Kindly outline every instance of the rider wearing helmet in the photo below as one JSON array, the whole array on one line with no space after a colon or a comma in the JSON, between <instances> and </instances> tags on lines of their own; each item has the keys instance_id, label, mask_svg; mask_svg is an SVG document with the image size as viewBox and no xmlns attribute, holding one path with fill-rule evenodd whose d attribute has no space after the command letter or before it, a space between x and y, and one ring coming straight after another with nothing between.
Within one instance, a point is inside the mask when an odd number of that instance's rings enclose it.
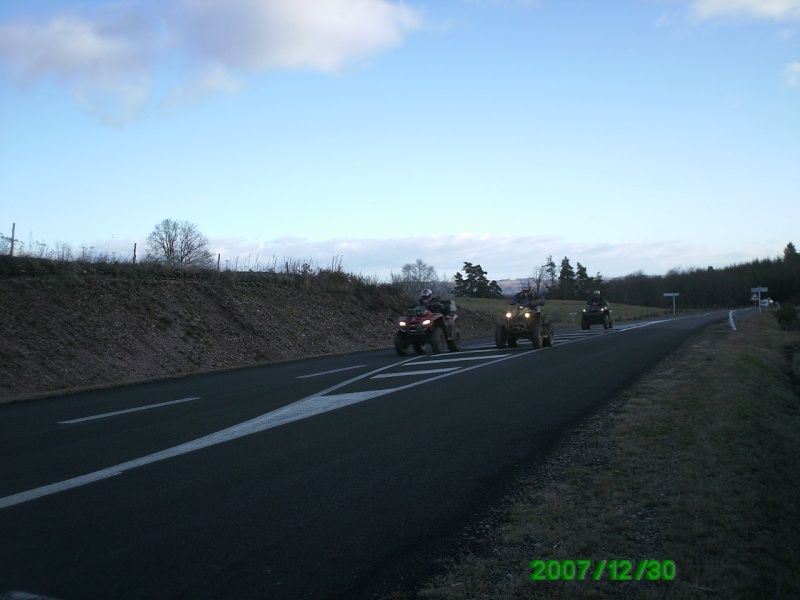
<instances>
[{"instance_id":1,"label":"rider wearing helmet","mask_svg":"<svg viewBox=\"0 0 800 600\"><path fill-rule=\"evenodd\" d=\"M600 290L595 290L592 295L587 302L587 304L598 304L607 308L608 304L602 296Z\"/></svg>"},{"instance_id":2,"label":"rider wearing helmet","mask_svg":"<svg viewBox=\"0 0 800 600\"><path fill-rule=\"evenodd\" d=\"M546 299L541 295L535 298L530 282L527 282L520 292L517 293L514 298L520 305L534 308L535 312L540 312L540 306L544 304Z\"/></svg>"},{"instance_id":3,"label":"rider wearing helmet","mask_svg":"<svg viewBox=\"0 0 800 600\"><path fill-rule=\"evenodd\" d=\"M439 298L434 296L432 290L425 288L420 293L418 305L426 307L432 312L441 312L442 304Z\"/></svg>"}]
</instances>

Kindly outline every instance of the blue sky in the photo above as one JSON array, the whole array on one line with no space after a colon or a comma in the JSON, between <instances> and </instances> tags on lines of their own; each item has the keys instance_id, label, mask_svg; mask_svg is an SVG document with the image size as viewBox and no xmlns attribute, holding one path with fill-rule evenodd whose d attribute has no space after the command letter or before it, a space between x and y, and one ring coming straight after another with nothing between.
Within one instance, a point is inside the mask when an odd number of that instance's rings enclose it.
<instances>
[{"instance_id":1,"label":"blue sky","mask_svg":"<svg viewBox=\"0 0 800 600\"><path fill-rule=\"evenodd\" d=\"M453 0L446 2L363 0L184 0L103 2L74 0L4 0L0 5L0 232L22 241L130 255L136 242L142 257L148 233L164 218L193 221L209 239L212 253L240 266L259 267L291 259L326 266L339 259L346 270L385 279L419 257L449 278L467 261L481 264L491 279L525 278L551 254L558 264L564 256L607 278L639 271L660 275L673 268L718 267L779 255L789 241L800 242L800 0Z\"/></svg>"}]
</instances>

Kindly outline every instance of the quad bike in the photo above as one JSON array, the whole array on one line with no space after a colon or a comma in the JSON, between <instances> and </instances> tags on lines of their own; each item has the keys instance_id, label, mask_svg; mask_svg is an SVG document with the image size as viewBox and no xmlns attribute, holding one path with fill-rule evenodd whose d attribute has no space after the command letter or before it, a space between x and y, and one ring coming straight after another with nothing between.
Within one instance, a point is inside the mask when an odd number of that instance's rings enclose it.
<instances>
[{"instance_id":1,"label":"quad bike","mask_svg":"<svg viewBox=\"0 0 800 600\"><path fill-rule=\"evenodd\" d=\"M398 328L395 337L395 350L399 356L405 356L408 346L413 346L415 353L420 354L424 353L424 345L430 344L432 352L436 354L443 352L446 347L452 352L460 350L461 344L461 336L459 328L455 302L451 301L444 301L438 306L433 306L433 311L425 306L412 307L399 319Z\"/></svg>"},{"instance_id":2,"label":"quad bike","mask_svg":"<svg viewBox=\"0 0 800 600\"><path fill-rule=\"evenodd\" d=\"M589 302L583 309L581 320L581 329L586 330L590 329L591 325L596 324L602 324L605 329L613 328L613 318L611 309L608 305L597 302Z\"/></svg>"},{"instance_id":3,"label":"quad bike","mask_svg":"<svg viewBox=\"0 0 800 600\"><path fill-rule=\"evenodd\" d=\"M555 332L552 323L536 309L520 304L512 303L505 315L505 320L496 326L495 335L496 348L501 349L507 345L511 347L516 347L519 339L523 338L531 340L535 349L553 346Z\"/></svg>"}]
</instances>

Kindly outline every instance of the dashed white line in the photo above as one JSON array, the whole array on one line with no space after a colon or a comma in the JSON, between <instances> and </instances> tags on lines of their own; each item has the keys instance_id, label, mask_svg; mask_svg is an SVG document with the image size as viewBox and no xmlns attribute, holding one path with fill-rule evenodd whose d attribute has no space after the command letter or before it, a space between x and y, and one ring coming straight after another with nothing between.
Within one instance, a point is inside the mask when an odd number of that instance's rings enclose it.
<instances>
[{"instance_id":1,"label":"dashed white line","mask_svg":"<svg viewBox=\"0 0 800 600\"><path fill-rule=\"evenodd\" d=\"M160 403L145 406L122 410L86 417L62 421L58 424L73 424L125 414L135 412L186 402L200 399L200 397L189 397L182 399Z\"/></svg>"}]
</instances>

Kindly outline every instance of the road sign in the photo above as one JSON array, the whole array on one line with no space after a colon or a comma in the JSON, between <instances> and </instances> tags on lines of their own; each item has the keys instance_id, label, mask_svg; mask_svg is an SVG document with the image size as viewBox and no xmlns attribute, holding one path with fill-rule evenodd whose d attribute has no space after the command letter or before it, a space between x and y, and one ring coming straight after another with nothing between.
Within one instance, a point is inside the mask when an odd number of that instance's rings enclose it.
<instances>
[{"instance_id":1,"label":"road sign","mask_svg":"<svg viewBox=\"0 0 800 600\"><path fill-rule=\"evenodd\" d=\"M760 293L769 291L767 287L753 287L755 288L751 288L751 292L756 293Z\"/></svg>"},{"instance_id":2,"label":"road sign","mask_svg":"<svg viewBox=\"0 0 800 600\"><path fill-rule=\"evenodd\" d=\"M673 311L673 315L677 314L676 313L676 302L675 298L681 294L679 293L664 293L663 295L666 297L672 297Z\"/></svg>"}]
</instances>

